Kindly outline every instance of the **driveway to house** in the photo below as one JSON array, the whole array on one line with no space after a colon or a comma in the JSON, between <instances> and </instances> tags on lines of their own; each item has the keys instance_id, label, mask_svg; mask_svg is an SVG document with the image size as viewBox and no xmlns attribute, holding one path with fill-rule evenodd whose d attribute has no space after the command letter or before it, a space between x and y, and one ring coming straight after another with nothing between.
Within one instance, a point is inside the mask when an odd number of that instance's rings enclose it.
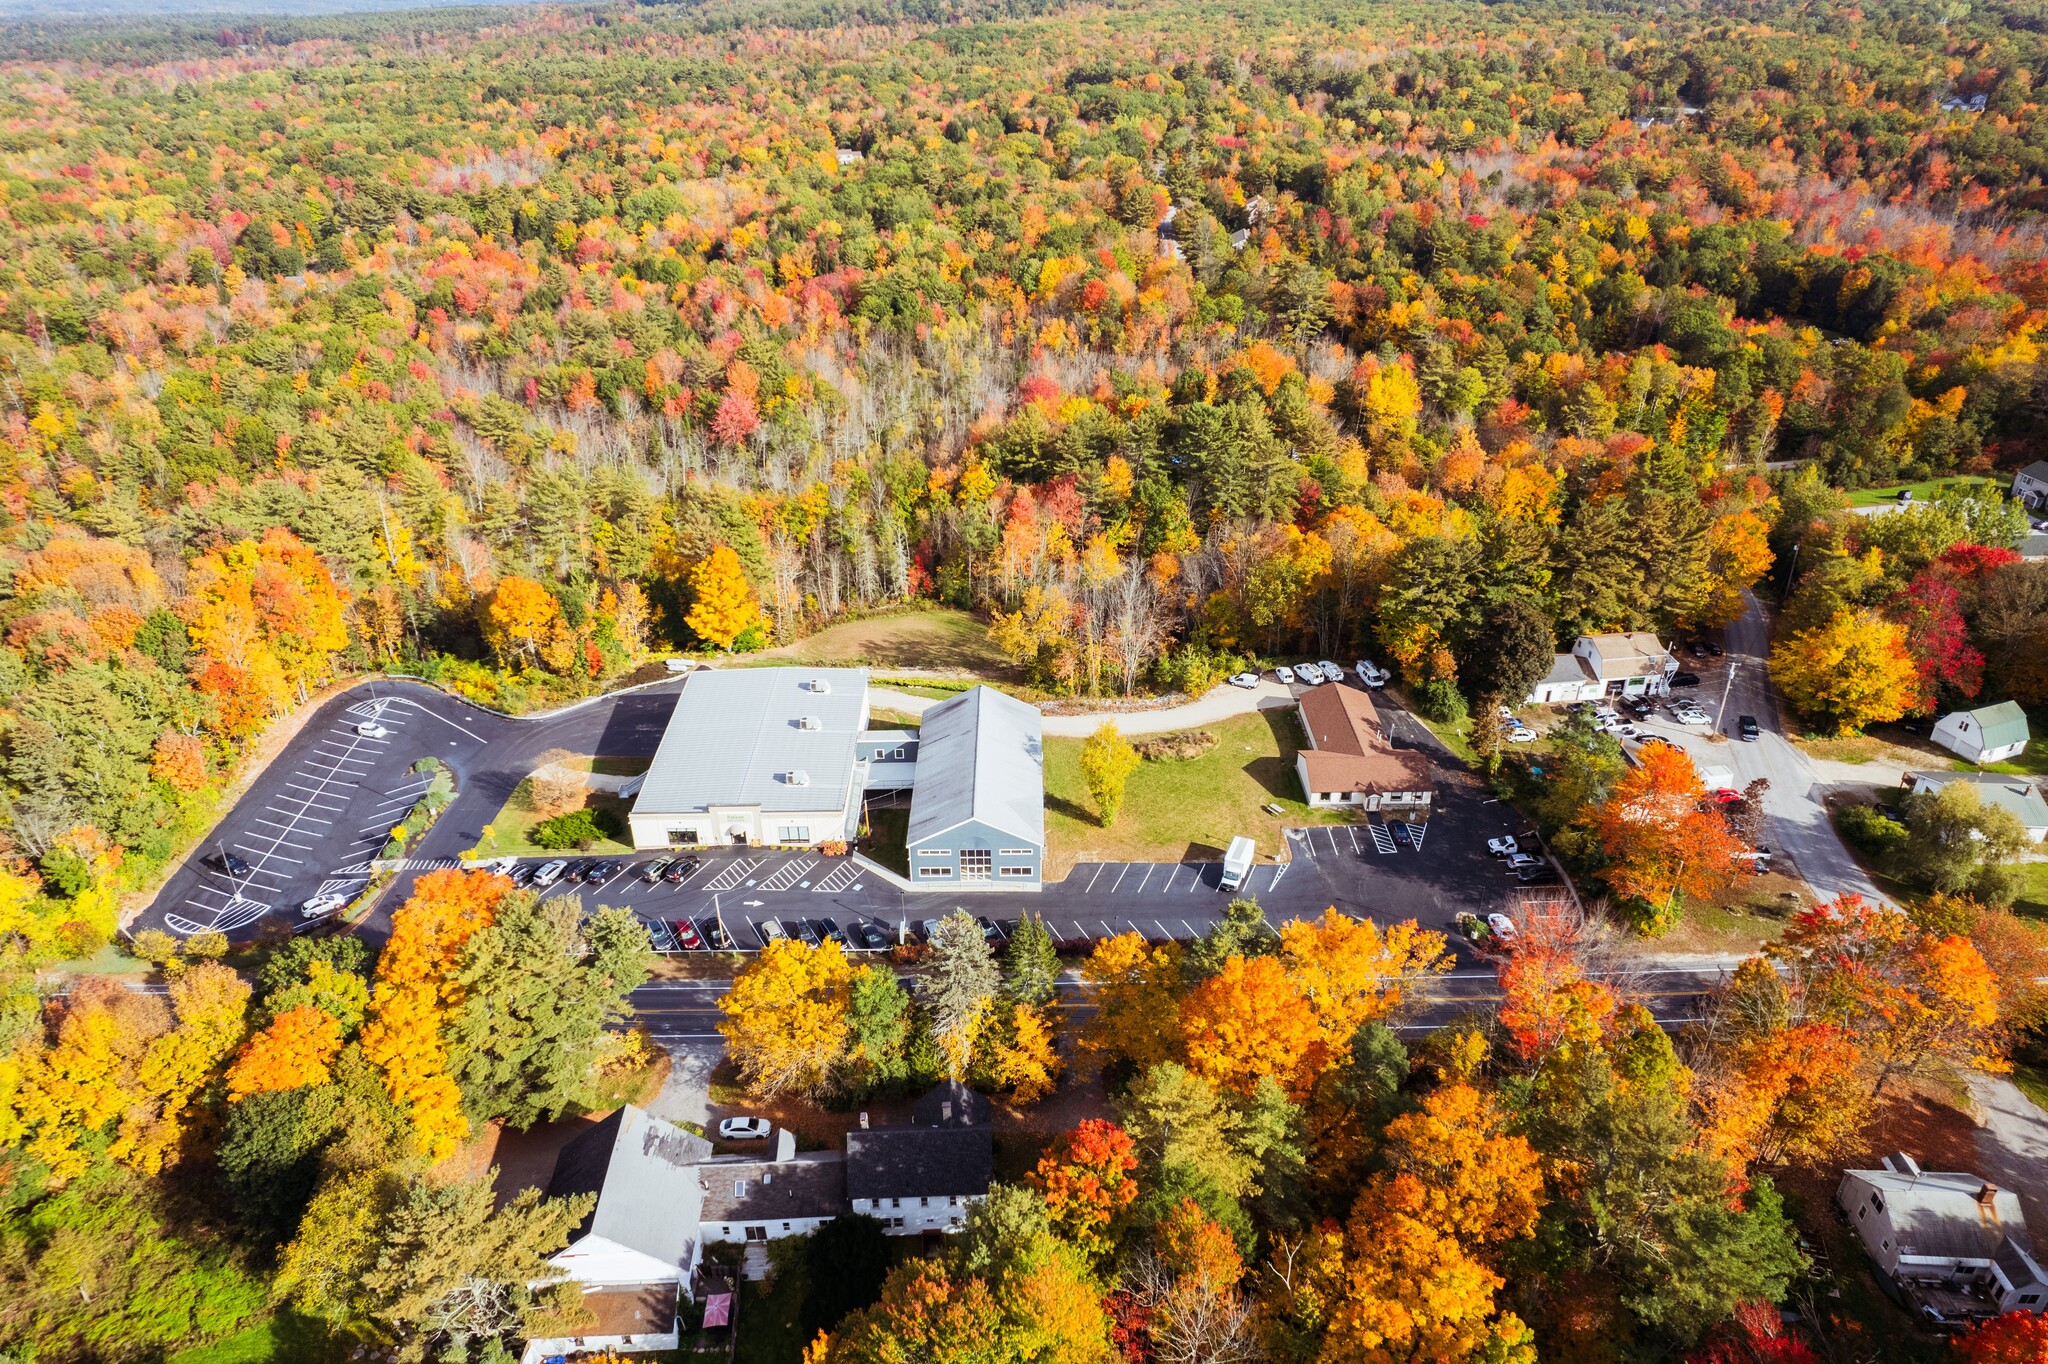
<instances>
[{"instance_id":1,"label":"driveway to house","mask_svg":"<svg viewBox=\"0 0 2048 1364\"><path fill-rule=\"evenodd\" d=\"M1713 720L1714 731L1729 742L1716 743L1674 725L1657 726L1686 747L1698 764L1726 766L1734 771L1734 786L1741 789L1760 777L1771 782L1765 800L1766 840L1780 861L1788 859L1818 898L1827 899L1849 891L1879 903L1890 903L1854 859L1834 829L1823 802L1829 789L1805 754L1786 739L1779 698L1768 676L1770 619L1753 593L1745 593L1747 611L1725 631L1727 669L1719 691L1704 686L1695 696ZM1754 743L1740 740L1738 726L1743 715L1755 716L1761 733Z\"/></svg>"},{"instance_id":2,"label":"driveway to house","mask_svg":"<svg viewBox=\"0 0 2048 1364\"><path fill-rule=\"evenodd\" d=\"M2018 1192L2029 1227L2048 1237L2048 1115L2007 1078L1967 1071L1966 1080L1983 1120L1976 1134L1981 1174L1991 1182Z\"/></svg>"},{"instance_id":3,"label":"driveway to house","mask_svg":"<svg viewBox=\"0 0 2048 1364\"><path fill-rule=\"evenodd\" d=\"M1114 721L1124 735L1143 735L1182 731L1267 709L1290 708L1295 704L1296 691L1263 674L1256 688L1241 688L1227 683L1220 684L1201 697L1164 709L1105 710L1075 715L1047 715L1043 722L1043 734L1052 737L1087 737L1106 720ZM880 687L871 689L872 706L920 716L938 701Z\"/></svg>"}]
</instances>

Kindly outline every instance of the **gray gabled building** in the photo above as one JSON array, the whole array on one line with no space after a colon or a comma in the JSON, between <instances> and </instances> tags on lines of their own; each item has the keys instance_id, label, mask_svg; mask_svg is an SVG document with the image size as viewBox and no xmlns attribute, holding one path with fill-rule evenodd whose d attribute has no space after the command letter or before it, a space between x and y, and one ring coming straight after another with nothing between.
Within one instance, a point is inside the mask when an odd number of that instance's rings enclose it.
<instances>
[{"instance_id":1,"label":"gray gabled building","mask_svg":"<svg viewBox=\"0 0 2048 1364\"><path fill-rule=\"evenodd\" d=\"M925 710L919 731L907 846L912 881L922 889L1041 890L1044 852L1042 715L1036 708L984 685Z\"/></svg>"}]
</instances>

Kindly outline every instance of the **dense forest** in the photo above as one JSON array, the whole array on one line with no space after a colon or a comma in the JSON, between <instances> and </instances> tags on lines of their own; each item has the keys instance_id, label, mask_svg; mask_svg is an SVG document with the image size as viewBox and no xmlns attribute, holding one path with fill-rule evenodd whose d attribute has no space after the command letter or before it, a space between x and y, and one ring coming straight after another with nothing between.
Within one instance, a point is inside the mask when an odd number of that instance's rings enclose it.
<instances>
[{"instance_id":1,"label":"dense forest","mask_svg":"<svg viewBox=\"0 0 2048 1364\"><path fill-rule=\"evenodd\" d=\"M292 956L255 990L212 963L187 964L165 998L85 995L58 1021L37 994L34 970L112 939L120 896L144 890L206 828L255 737L330 681L378 668L422 676L509 711L590 693L670 650L758 650L847 616L936 601L977 612L1033 688L1059 695L1203 690L1249 658L1372 655L1435 720L1492 715L1582 631L1715 629L1780 596L1778 681L1816 731L1848 730L1972 697L2048 702L2048 569L2013 552L2029 527L2002 487L2048 449L2040 332L2048 320L2048 21L2028 3L1326 3L710 0L214 21L18 22L0 32L0 1049L0 1136L17 1217L0 1243L1 1294L40 1282L31 1309L0 1308L0 1344L24 1360L133 1359L225 1331L254 1312L317 1176L338 1219L375 1183L380 1234L467 1236L490 1214L395 1169L462 1126L405 1134L403 1083L377 1084L379 1022L447 973L498 904L407 967L345 960ZM1600 992L1572 982L1501 1100L1540 1123L1645 1122L1676 1143L1691 1075ZM1540 1226L1521 1193L1483 1236L1515 1238L1523 1285L1593 1282L1606 1297L1572 1320L1516 1290L1545 1350L1595 1358L1614 1319L1633 1358L1688 1348L1727 1315L1602 1270L1609 1248L1518 1240ZM33 1267L115 1225L163 1290L101 1330ZM594 1036L618 1002L592 984L584 1049L544 1102L462 1092L471 1118L564 1111L616 1060ZM1430 1053L1408 1082L1338 1058L1296 1087L1394 1085L1474 1104L1480 1056ZM230 1061L276 1030L317 1084L284 1085L223 1129ZM1792 1262L1772 1194L1730 1223L1768 1249L1749 1291L1781 1286ZM1850 494L1899 482L1984 475L1905 512L1853 516ZM233 1148L248 1163L233 1225L206 1220L204 1182ZM395 1310L418 1286L392 1276L327 1303L337 1320ZM500 931L626 957L517 901ZM508 1281L553 1223L530 1207L498 1265ZM1322 1326L1312 1296L1288 1300L1295 1355L1314 1358ZM1534 1340L1519 1319L1471 1352L1519 1361ZM1715 1172L1685 1166L1703 1222Z\"/></svg>"}]
</instances>

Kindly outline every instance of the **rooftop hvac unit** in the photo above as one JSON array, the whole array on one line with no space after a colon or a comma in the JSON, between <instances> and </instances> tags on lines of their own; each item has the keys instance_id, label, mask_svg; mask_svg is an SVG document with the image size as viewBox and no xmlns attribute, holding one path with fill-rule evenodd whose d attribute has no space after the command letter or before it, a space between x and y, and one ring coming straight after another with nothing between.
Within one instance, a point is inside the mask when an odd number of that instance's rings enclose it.
<instances>
[{"instance_id":1,"label":"rooftop hvac unit","mask_svg":"<svg viewBox=\"0 0 2048 1364\"><path fill-rule=\"evenodd\" d=\"M815 678L805 684L807 689L816 694L828 694L831 690L829 679Z\"/></svg>"},{"instance_id":2,"label":"rooftop hvac unit","mask_svg":"<svg viewBox=\"0 0 2048 1364\"><path fill-rule=\"evenodd\" d=\"M786 774L786 783L793 786L807 786L809 782L809 776L806 770L792 770Z\"/></svg>"},{"instance_id":3,"label":"rooftop hvac unit","mask_svg":"<svg viewBox=\"0 0 2048 1364\"><path fill-rule=\"evenodd\" d=\"M820 717L809 715L801 716L798 722L798 728L807 731L819 731L822 727Z\"/></svg>"}]
</instances>

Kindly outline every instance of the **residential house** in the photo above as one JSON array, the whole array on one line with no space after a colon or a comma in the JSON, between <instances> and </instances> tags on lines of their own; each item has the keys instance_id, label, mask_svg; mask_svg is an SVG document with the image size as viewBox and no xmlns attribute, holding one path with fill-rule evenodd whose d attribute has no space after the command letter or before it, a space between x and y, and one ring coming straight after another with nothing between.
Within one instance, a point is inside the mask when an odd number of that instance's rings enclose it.
<instances>
[{"instance_id":1,"label":"residential house","mask_svg":"<svg viewBox=\"0 0 2048 1364\"><path fill-rule=\"evenodd\" d=\"M1981 803L2008 810L2016 816L2032 841L2038 844L2048 840L2048 797L2044 797L2041 780L2033 777L1989 772L1911 771L1902 775L1902 784L1914 795L1938 792L1952 782L1965 782L1975 786Z\"/></svg>"},{"instance_id":2,"label":"residential house","mask_svg":"<svg viewBox=\"0 0 2048 1364\"><path fill-rule=\"evenodd\" d=\"M550 1263L584 1288L584 1302L598 1322L574 1341L550 1341L537 1358L571 1349L665 1350L677 1348L677 1306L701 1260L699 1165L712 1154L710 1143L631 1106L626 1105L563 1146L546 1192L550 1199L592 1193L597 1202Z\"/></svg>"},{"instance_id":3,"label":"residential house","mask_svg":"<svg viewBox=\"0 0 2048 1364\"><path fill-rule=\"evenodd\" d=\"M1393 747L1368 693L1342 684L1309 688L1298 697L1299 715L1308 742L1296 753L1297 774L1308 804L1318 808L1351 808L1368 811L1427 811L1433 799L1433 779L1428 758L1420 751Z\"/></svg>"},{"instance_id":4,"label":"residential house","mask_svg":"<svg viewBox=\"0 0 2048 1364\"><path fill-rule=\"evenodd\" d=\"M2033 462L2015 474L2011 488L2012 496L2019 500L2032 512L2048 511L2048 460Z\"/></svg>"},{"instance_id":5,"label":"residential house","mask_svg":"<svg viewBox=\"0 0 2048 1364\"><path fill-rule=\"evenodd\" d=\"M2010 700L1972 710L1951 712L1936 722L1931 733L1931 740L1970 762L1981 765L2004 761L2016 757L2024 751L2030 739L2028 719L2023 709L2015 702Z\"/></svg>"},{"instance_id":6,"label":"residential house","mask_svg":"<svg viewBox=\"0 0 2048 1364\"><path fill-rule=\"evenodd\" d=\"M846 1135L846 1191L853 1211L880 1219L892 1236L951 1232L963 1226L969 1208L985 1196L994 1175L991 1115L986 1098L956 1082L938 1086L917 1101L908 1126L853 1130Z\"/></svg>"},{"instance_id":7,"label":"residential house","mask_svg":"<svg viewBox=\"0 0 2048 1364\"><path fill-rule=\"evenodd\" d=\"M987 686L978 686L926 710L921 720L906 845L912 878L922 888L957 890L1040 890L1045 846L1042 717L1037 708Z\"/></svg>"},{"instance_id":8,"label":"residential house","mask_svg":"<svg viewBox=\"0 0 2048 1364\"><path fill-rule=\"evenodd\" d=\"M1891 1290L1937 1322L1957 1322L2015 1311L2039 1313L2048 1305L2048 1278L2034 1258L2018 1195L1969 1173L1924 1171L1909 1154L1885 1156L1882 1170L1845 1170L1837 1190L1837 1203Z\"/></svg>"},{"instance_id":9,"label":"residential house","mask_svg":"<svg viewBox=\"0 0 2048 1364\"><path fill-rule=\"evenodd\" d=\"M704 1163L699 1170L703 1193L700 1215L702 1237L706 1244L727 1242L760 1243L813 1232L846 1211L846 1157L841 1151L796 1152L794 1135L786 1129L776 1129L771 1159L724 1157Z\"/></svg>"},{"instance_id":10,"label":"residential house","mask_svg":"<svg viewBox=\"0 0 2048 1364\"><path fill-rule=\"evenodd\" d=\"M1655 635L1643 631L1579 636L1570 653L1555 655L1550 671L1531 688L1526 704L1559 704L1596 700L1610 696L1668 695L1671 677L1678 671L1677 661Z\"/></svg>"}]
</instances>

